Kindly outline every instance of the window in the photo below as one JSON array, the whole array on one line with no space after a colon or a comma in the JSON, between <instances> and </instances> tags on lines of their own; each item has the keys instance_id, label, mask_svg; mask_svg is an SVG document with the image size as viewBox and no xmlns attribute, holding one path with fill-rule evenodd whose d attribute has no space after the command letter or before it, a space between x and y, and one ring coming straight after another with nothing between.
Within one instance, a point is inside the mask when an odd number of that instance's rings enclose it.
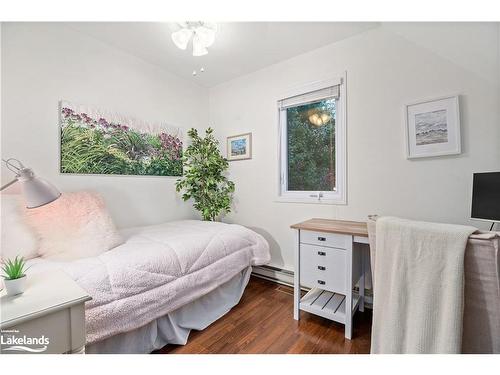
<instances>
[{"instance_id":1,"label":"window","mask_svg":"<svg viewBox=\"0 0 500 375\"><path fill-rule=\"evenodd\" d=\"M313 84L292 93L278 102L280 129L280 200L319 203L346 203L345 190L345 137L344 102L343 98L345 90L341 80Z\"/></svg>"}]
</instances>

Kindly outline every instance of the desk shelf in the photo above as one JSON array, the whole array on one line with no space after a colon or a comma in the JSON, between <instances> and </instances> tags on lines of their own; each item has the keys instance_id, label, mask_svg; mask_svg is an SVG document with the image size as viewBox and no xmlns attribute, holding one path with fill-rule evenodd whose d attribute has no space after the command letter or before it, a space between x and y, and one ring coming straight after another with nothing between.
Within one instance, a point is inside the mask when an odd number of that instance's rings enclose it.
<instances>
[{"instance_id":1,"label":"desk shelf","mask_svg":"<svg viewBox=\"0 0 500 375\"><path fill-rule=\"evenodd\" d=\"M300 310L302 310L329 319L344 324L346 323L346 296L341 294L327 291L318 288L314 288L301 298L300 303ZM359 305L360 297L357 293L353 293L351 316L355 313Z\"/></svg>"}]
</instances>

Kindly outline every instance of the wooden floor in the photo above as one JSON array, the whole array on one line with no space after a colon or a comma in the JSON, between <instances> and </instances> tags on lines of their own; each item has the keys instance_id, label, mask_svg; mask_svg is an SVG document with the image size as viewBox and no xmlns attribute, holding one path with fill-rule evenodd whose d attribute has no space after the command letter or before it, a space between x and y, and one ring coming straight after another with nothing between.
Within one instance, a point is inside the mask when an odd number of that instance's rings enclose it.
<instances>
[{"instance_id":1,"label":"wooden floor","mask_svg":"<svg viewBox=\"0 0 500 375\"><path fill-rule=\"evenodd\" d=\"M189 354L198 353L202 354L261 353L369 353L370 349L371 317L371 310L367 310L363 313L357 312L354 318L353 340L347 340L344 336L344 325L301 311L301 320L296 322L293 318L293 289L258 278L252 277L239 304L223 317L202 331L192 331L186 346L168 345L156 352L160 354L172 353L179 354Z\"/></svg>"}]
</instances>

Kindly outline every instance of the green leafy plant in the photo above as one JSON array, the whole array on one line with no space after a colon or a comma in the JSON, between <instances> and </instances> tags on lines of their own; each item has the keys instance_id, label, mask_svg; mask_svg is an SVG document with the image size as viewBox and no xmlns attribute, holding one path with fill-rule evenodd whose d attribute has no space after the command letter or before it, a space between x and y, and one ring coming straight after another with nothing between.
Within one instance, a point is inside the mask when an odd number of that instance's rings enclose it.
<instances>
[{"instance_id":1,"label":"green leafy plant","mask_svg":"<svg viewBox=\"0 0 500 375\"><path fill-rule=\"evenodd\" d=\"M13 280L21 278L25 276L26 269L26 262L23 257L16 256L14 260L8 259L4 261L2 265L3 277L7 280Z\"/></svg>"},{"instance_id":2,"label":"green leafy plant","mask_svg":"<svg viewBox=\"0 0 500 375\"><path fill-rule=\"evenodd\" d=\"M218 147L219 143L213 135L213 129L207 128L204 138L200 137L196 129L190 129L188 133L191 143L184 152L183 157L184 176L177 180L176 187L177 192L183 190L182 199L186 201L192 198L194 201L194 208L201 213L203 220L210 221L215 221L222 214L230 212L231 208L232 195L235 188L234 183L225 177L225 173L228 168L228 161L221 154Z\"/></svg>"}]
</instances>

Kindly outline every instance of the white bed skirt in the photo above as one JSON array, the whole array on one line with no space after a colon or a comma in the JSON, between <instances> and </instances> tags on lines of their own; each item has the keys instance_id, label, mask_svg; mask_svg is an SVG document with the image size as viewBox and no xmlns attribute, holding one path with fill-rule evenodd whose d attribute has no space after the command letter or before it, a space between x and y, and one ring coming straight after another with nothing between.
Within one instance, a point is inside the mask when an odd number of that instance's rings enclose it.
<instances>
[{"instance_id":1,"label":"white bed skirt","mask_svg":"<svg viewBox=\"0 0 500 375\"><path fill-rule=\"evenodd\" d=\"M239 301L248 283L253 267L249 267L239 273L230 280L209 293L190 303L133 331L125 332L87 346L85 352L89 354L106 353L118 353L141 354L148 353L161 348L168 344L186 345L191 329L200 330L204 329L230 311Z\"/></svg>"}]
</instances>

